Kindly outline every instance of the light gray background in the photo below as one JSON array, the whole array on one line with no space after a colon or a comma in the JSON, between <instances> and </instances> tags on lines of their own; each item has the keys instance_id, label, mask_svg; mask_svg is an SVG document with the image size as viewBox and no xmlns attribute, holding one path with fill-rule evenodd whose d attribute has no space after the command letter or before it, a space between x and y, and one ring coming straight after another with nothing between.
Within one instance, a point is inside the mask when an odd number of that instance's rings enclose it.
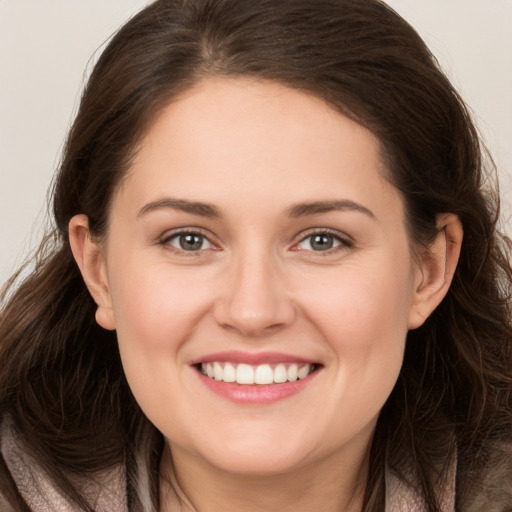
<instances>
[{"instance_id":1,"label":"light gray background","mask_svg":"<svg viewBox=\"0 0 512 512\"><path fill-rule=\"evenodd\" d=\"M45 222L47 190L58 162L65 135L71 123L85 78L103 42L125 20L149 1L143 0L0 0L0 283L4 282L16 267L38 243ZM427 42L474 112L477 124L494 156L501 175L503 201L508 215L512 196L512 0L388 0L390 4L415 27ZM506 231L512 233L511 223L506 221Z\"/></svg>"}]
</instances>

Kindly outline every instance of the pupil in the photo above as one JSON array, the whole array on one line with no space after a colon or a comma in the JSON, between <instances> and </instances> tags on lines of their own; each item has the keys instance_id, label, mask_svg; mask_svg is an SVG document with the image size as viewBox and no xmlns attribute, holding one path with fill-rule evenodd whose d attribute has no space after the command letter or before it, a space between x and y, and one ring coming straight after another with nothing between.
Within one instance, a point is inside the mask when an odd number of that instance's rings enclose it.
<instances>
[{"instance_id":1,"label":"pupil","mask_svg":"<svg viewBox=\"0 0 512 512\"><path fill-rule=\"evenodd\" d=\"M329 235L322 234L318 235L314 235L311 243L313 250L327 250L333 248L333 237Z\"/></svg>"},{"instance_id":2,"label":"pupil","mask_svg":"<svg viewBox=\"0 0 512 512\"><path fill-rule=\"evenodd\" d=\"M190 251L195 250L199 250L202 246L203 238L201 235L193 234L186 234L180 236L180 245L182 249Z\"/></svg>"}]
</instances>

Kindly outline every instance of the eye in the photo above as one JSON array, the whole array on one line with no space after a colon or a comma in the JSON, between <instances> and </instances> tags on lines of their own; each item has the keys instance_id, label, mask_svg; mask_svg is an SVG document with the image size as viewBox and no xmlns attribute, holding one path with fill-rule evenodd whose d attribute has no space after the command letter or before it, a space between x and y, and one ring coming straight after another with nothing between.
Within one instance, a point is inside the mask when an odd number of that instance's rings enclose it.
<instances>
[{"instance_id":1,"label":"eye","mask_svg":"<svg viewBox=\"0 0 512 512\"><path fill-rule=\"evenodd\" d=\"M305 250L319 252L326 252L341 246L349 247L350 246L349 242L336 235L329 232L317 232L309 235L302 239L295 247L299 250Z\"/></svg>"},{"instance_id":2,"label":"eye","mask_svg":"<svg viewBox=\"0 0 512 512\"><path fill-rule=\"evenodd\" d=\"M199 233L193 232L180 232L166 238L163 242L163 244L168 245L180 250L191 252L196 252L213 248L213 246L205 236Z\"/></svg>"}]
</instances>

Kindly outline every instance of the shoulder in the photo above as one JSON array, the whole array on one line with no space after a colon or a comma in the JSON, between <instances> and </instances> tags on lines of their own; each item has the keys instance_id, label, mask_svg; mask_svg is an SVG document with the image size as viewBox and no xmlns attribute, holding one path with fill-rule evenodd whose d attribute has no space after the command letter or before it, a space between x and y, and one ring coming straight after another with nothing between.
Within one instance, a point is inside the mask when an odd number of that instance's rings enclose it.
<instances>
[{"instance_id":1,"label":"shoulder","mask_svg":"<svg viewBox=\"0 0 512 512\"><path fill-rule=\"evenodd\" d=\"M54 484L50 476L25 449L12 424L8 419L4 419L0 426L0 440L2 468L6 474L7 479L11 480L11 490L4 492L0 491L0 510L9 512L16 510L12 504L10 508L2 502L10 502L5 492L12 492L14 500L27 505L19 510L29 510L33 512L40 512L51 510L56 512L76 510L76 506L71 503ZM100 512L114 511L119 512L127 512L126 480L124 468L116 467L90 478L75 479L74 484L88 502L93 504L94 509Z\"/></svg>"},{"instance_id":2,"label":"shoulder","mask_svg":"<svg viewBox=\"0 0 512 512\"><path fill-rule=\"evenodd\" d=\"M443 512L455 511L464 512L512 512L512 440L495 440L483 442L478 449L469 451L459 450L458 454L446 461L437 483L436 493ZM386 471L386 512L398 512L405 511L424 512L427 508L420 492L418 482L411 481L409 477L410 472L405 471L398 473L387 466Z\"/></svg>"},{"instance_id":3,"label":"shoulder","mask_svg":"<svg viewBox=\"0 0 512 512\"><path fill-rule=\"evenodd\" d=\"M3 512L17 512L26 511L29 510L18 492L17 487L6 463L4 450L0 449L0 510ZM1 435L5 430L0 417L0 448L7 446L6 445L6 435Z\"/></svg>"},{"instance_id":4,"label":"shoulder","mask_svg":"<svg viewBox=\"0 0 512 512\"><path fill-rule=\"evenodd\" d=\"M493 440L483 444L476 453L467 455L460 458L457 470L457 509L466 512L479 512L484 510L488 512L506 512L512 510L512 440Z\"/></svg>"}]
</instances>

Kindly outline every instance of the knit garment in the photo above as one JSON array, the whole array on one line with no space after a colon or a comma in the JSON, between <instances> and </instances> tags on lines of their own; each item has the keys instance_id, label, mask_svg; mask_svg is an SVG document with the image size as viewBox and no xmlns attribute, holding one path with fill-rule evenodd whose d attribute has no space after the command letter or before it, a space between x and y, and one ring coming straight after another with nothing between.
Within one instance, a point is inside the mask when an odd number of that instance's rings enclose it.
<instances>
[{"instance_id":1,"label":"knit garment","mask_svg":"<svg viewBox=\"0 0 512 512\"><path fill-rule=\"evenodd\" d=\"M57 491L44 471L40 469L30 455L23 451L9 422L4 420L0 428L1 446L1 453L20 494L32 512L73 512L78 509L67 500L61 493ZM88 501L96 512L128 512L126 489L126 481L124 468L119 466L107 472L99 473L94 479L90 478L78 483ZM1 508L2 512L9 509ZM2 500L0 495L0 505Z\"/></svg>"},{"instance_id":2,"label":"knit garment","mask_svg":"<svg viewBox=\"0 0 512 512\"><path fill-rule=\"evenodd\" d=\"M479 454L479 458L482 462L477 473L470 473L461 461L454 460L450 461L443 481L438 484L438 496L442 512L512 512L512 447L508 444L492 445L487 453ZM46 474L23 448L10 422L4 419L0 428L1 454L22 498L32 512L78 512L77 507L73 505L54 487ZM126 484L126 472L124 466L117 466L109 471L97 474L94 478L83 479L76 482L83 495L96 512L128 512ZM385 512L426 512L424 501L414 485L387 468L385 475L386 489ZM173 486L181 502L191 505L181 491L176 480L172 479ZM0 512L10 512L4 499L0 494ZM464 487L464 492L458 492Z\"/></svg>"}]
</instances>

